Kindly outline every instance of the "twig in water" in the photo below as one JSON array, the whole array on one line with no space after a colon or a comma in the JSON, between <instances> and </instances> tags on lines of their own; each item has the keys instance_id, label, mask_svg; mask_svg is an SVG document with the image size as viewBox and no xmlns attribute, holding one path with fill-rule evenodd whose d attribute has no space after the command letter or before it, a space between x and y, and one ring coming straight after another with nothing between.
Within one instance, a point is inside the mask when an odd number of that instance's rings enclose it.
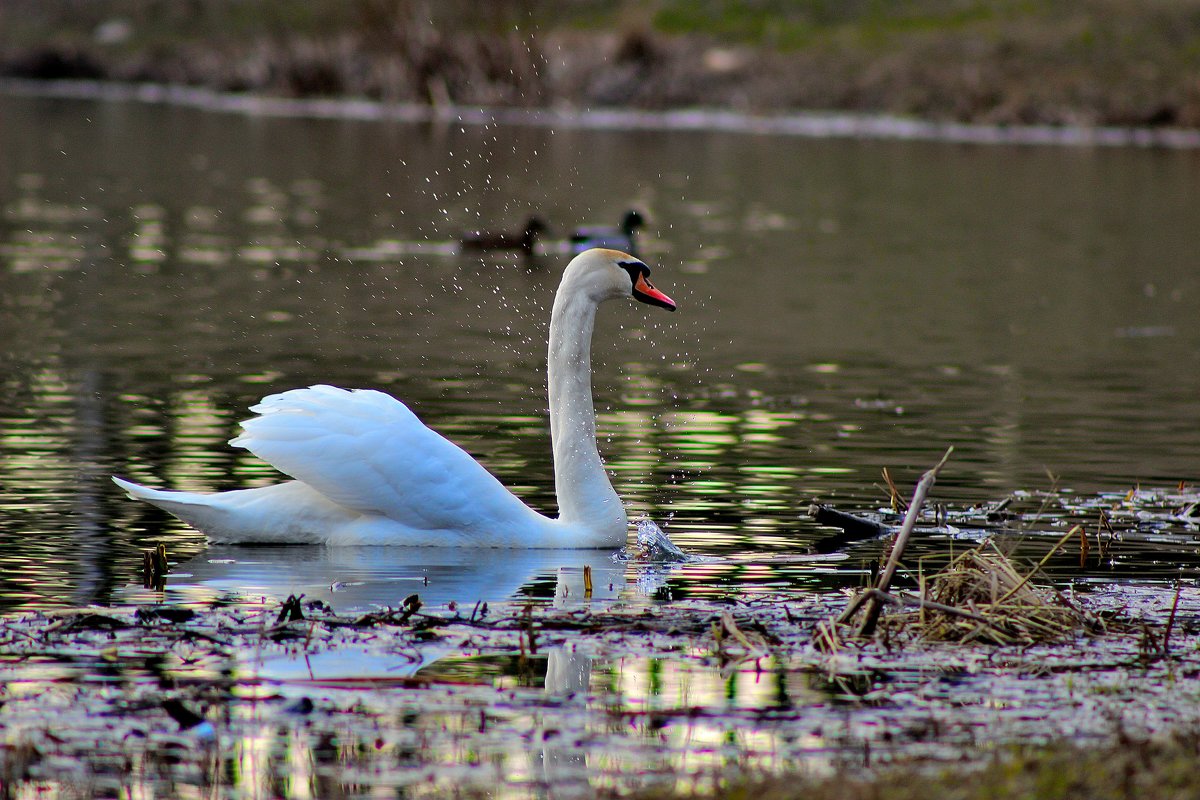
<instances>
[{"instance_id":1,"label":"twig in water","mask_svg":"<svg viewBox=\"0 0 1200 800\"><path fill-rule=\"evenodd\" d=\"M827 620L821 620L816 624L813 636L814 644L818 649L831 654L837 653L841 648L841 644L836 625Z\"/></svg>"},{"instance_id":2,"label":"twig in water","mask_svg":"<svg viewBox=\"0 0 1200 800\"><path fill-rule=\"evenodd\" d=\"M1169 651L1169 640L1173 627L1180 598L1182 585L1180 580L1177 579L1174 599L1164 631L1162 645L1162 651L1165 656Z\"/></svg>"},{"instance_id":3,"label":"twig in water","mask_svg":"<svg viewBox=\"0 0 1200 800\"><path fill-rule=\"evenodd\" d=\"M751 642L747 636L737 625L731 613L727 611L722 616L721 623L725 630L737 640L747 650L747 657L751 658L755 658L767 655L767 651L763 647Z\"/></svg>"},{"instance_id":4,"label":"twig in water","mask_svg":"<svg viewBox=\"0 0 1200 800\"><path fill-rule=\"evenodd\" d=\"M887 467L882 467L882 474L889 490L891 507L893 512L898 513L902 510L906 510L907 508L893 480Z\"/></svg>"},{"instance_id":5,"label":"twig in water","mask_svg":"<svg viewBox=\"0 0 1200 800\"><path fill-rule=\"evenodd\" d=\"M1028 530L1034 526L1039 522L1049 506L1050 502L1054 499L1058 497L1058 488L1059 477L1046 469L1046 474L1050 481L1050 485L1049 489L1044 496L1041 504L1031 520L1025 521L1019 526L1019 530Z\"/></svg>"},{"instance_id":6,"label":"twig in water","mask_svg":"<svg viewBox=\"0 0 1200 800\"><path fill-rule=\"evenodd\" d=\"M928 601L929 594L928 591L928 586L924 569L924 563L921 559L918 563L918 595L921 601ZM926 623L926 613L925 615L926 606L922 603L919 613L919 620L922 625Z\"/></svg>"},{"instance_id":7,"label":"twig in water","mask_svg":"<svg viewBox=\"0 0 1200 800\"><path fill-rule=\"evenodd\" d=\"M1002 604L1009 599L1028 583L1036 573L1040 571L1053 555L1074 535L1078 532L1082 532L1082 526L1076 525L1065 534L1060 539L1042 559L1022 580L995 603L997 605Z\"/></svg>"},{"instance_id":8,"label":"twig in water","mask_svg":"<svg viewBox=\"0 0 1200 800\"><path fill-rule=\"evenodd\" d=\"M1112 543L1117 535L1111 524L1109 516L1102 508L1099 513L1099 519L1096 532L1098 549L1097 558L1097 564L1101 563L1111 549ZM1107 532L1107 536L1108 547L1105 547L1105 541L1102 537L1103 532Z\"/></svg>"},{"instance_id":9,"label":"twig in water","mask_svg":"<svg viewBox=\"0 0 1200 800\"><path fill-rule=\"evenodd\" d=\"M286 622L297 621L301 621L305 619L301 604L304 594L298 595L292 594L284 601L276 618L275 623L279 625Z\"/></svg>"},{"instance_id":10,"label":"twig in water","mask_svg":"<svg viewBox=\"0 0 1200 800\"><path fill-rule=\"evenodd\" d=\"M873 588L864 592L869 598L881 602L899 606L909 606L938 611L942 613L967 619L980 623L989 627L996 627L989 619L982 615L972 611L968 611L919 597L892 594Z\"/></svg>"},{"instance_id":11,"label":"twig in water","mask_svg":"<svg viewBox=\"0 0 1200 800\"><path fill-rule=\"evenodd\" d=\"M886 593L897 570L905 548L914 528L922 506L930 489L936 481L937 475L948 460L954 449L951 445L939 462L923 475L916 487L901 529L897 536L887 564L875 588ZM877 597L869 606L859 633L860 637L873 635L883 604Z\"/></svg>"},{"instance_id":12,"label":"twig in water","mask_svg":"<svg viewBox=\"0 0 1200 800\"><path fill-rule=\"evenodd\" d=\"M160 543L153 549L143 550L143 588L162 592L165 588L166 579L169 569L165 544Z\"/></svg>"}]
</instances>

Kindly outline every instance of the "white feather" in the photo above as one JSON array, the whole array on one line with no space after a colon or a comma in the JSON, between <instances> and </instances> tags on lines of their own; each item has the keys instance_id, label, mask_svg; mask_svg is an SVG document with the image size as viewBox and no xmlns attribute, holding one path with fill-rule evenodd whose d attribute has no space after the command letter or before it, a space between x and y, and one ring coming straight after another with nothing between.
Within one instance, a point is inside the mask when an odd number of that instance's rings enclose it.
<instances>
[{"instance_id":1,"label":"white feather","mask_svg":"<svg viewBox=\"0 0 1200 800\"><path fill-rule=\"evenodd\" d=\"M258 415L242 423L242 433L231 440L294 479L274 486L208 494L159 490L113 478L131 497L162 507L207 535L215 543L244 542L516 547L606 547L624 544L628 518L604 471L596 446L594 413L590 387L590 346L595 310L604 299L633 296L631 275L623 265L640 263L624 253L596 249L575 257L565 272L555 300L550 329L549 374L552 437L554 441L556 487L562 516L554 520L529 508L466 452L420 422L404 404L383 392L319 385L272 394L250 408Z\"/></svg>"}]
</instances>

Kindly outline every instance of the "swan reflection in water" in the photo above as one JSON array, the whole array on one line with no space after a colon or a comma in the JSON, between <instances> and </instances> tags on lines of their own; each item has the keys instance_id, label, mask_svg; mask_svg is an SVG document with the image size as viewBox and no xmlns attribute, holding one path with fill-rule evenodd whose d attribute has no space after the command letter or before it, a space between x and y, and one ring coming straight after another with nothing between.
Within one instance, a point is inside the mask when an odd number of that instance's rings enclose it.
<instances>
[{"instance_id":1,"label":"swan reflection in water","mask_svg":"<svg viewBox=\"0 0 1200 800\"><path fill-rule=\"evenodd\" d=\"M168 596L194 601L234 597L250 600L266 597L281 601L292 595L304 595L304 603L319 599L339 614L351 614L401 606L408 595L418 594L425 609L446 614L451 602L464 617L478 612L484 602L492 606L540 596L558 609L610 606L628 587L625 564L614 561L610 550L474 550L459 548L337 547L270 547L212 546L198 557L175 568L169 577ZM249 672L263 679L306 683L375 677L407 677L457 650L437 640L401 654L349 648L299 655L260 657L241 666ZM552 671L577 686L582 665L567 666L571 656L551 653ZM591 567L591 593L585 588L584 567Z\"/></svg>"},{"instance_id":2,"label":"swan reflection in water","mask_svg":"<svg viewBox=\"0 0 1200 800\"><path fill-rule=\"evenodd\" d=\"M470 617L478 602L493 605L489 618L513 614L513 604L531 600L559 609L603 609L625 599L636 602L655 586L643 573L652 572L664 581L672 568L616 561L612 550L490 550L450 548L276 546L272 547L212 546L192 560L176 566L168 577L167 600L199 602L233 597L249 601L264 597L281 601L294 594L326 603L340 616L399 606L414 592L431 613L449 616L448 604L454 601L461 616ZM363 690L388 688L389 703L409 696L412 725L440 731L446 720L445 698L430 704L425 683L409 684L402 679L428 674L434 686L448 679L487 687L496 677L496 654L477 659L459 649L459 637L438 638L425 642L407 642L402 649L347 646L311 653L293 649L288 653L247 651L238 655L240 679L267 681L277 693L287 698L341 696L340 688L363 696ZM501 748L497 756L516 769L529 770L560 796L593 796L595 764L588 765L592 755L565 737L550 737L532 748L521 737L499 738L487 745ZM546 698L562 713L586 703L595 690L592 677L608 663L567 642L542 649L529 661L534 686L542 684ZM432 736L426 769L439 763L437 735ZM584 567L590 567L592 592L585 592ZM480 709L472 705L460 712L474 720ZM513 649L518 647L518 633L513 631Z\"/></svg>"},{"instance_id":3,"label":"swan reflection in water","mask_svg":"<svg viewBox=\"0 0 1200 800\"><path fill-rule=\"evenodd\" d=\"M195 558L176 567L168 577L168 593L182 600L201 600L233 595L248 599L264 597L282 601L291 595L305 595L305 602L321 600L339 615L400 606L408 595L417 594L427 608L445 607L452 602L468 610L477 603L495 604L537 595L537 588L553 581L556 606L585 602L584 567L591 567L592 581L591 603L613 601L626 586L625 565L614 560L612 550L597 549L497 550L447 547L437 548L377 546L347 547L298 546L211 546Z\"/></svg>"}]
</instances>

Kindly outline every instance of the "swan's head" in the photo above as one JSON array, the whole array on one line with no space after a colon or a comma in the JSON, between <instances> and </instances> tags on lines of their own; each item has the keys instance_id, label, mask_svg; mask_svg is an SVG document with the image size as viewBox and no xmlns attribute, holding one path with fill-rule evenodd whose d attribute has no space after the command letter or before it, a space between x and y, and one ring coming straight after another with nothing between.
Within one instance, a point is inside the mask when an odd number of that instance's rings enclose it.
<instances>
[{"instance_id":1,"label":"swan's head","mask_svg":"<svg viewBox=\"0 0 1200 800\"><path fill-rule=\"evenodd\" d=\"M671 298L653 286L649 279L650 268L638 258L616 250L601 248L592 248L578 255L570 262L564 274L560 293L566 290L584 293L596 302L618 298L629 298L674 311L677 306Z\"/></svg>"}]
</instances>

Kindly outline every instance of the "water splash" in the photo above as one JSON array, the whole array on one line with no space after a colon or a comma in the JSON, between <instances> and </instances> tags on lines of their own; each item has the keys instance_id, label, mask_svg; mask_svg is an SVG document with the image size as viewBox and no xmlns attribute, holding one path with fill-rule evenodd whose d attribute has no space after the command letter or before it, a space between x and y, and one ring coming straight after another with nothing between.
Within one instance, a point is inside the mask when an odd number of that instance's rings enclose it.
<instances>
[{"instance_id":1,"label":"water splash","mask_svg":"<svg viewBox=\"0 0 1200 800\"><path fill-rule=\"evenodd\" d=\"M637 543L622 555L625 559L644 562L665 563L686 563L697 559L678 548L654 521L647 517L643 517L636 522L637 532Z\"/></svg>"}]
</instances>

